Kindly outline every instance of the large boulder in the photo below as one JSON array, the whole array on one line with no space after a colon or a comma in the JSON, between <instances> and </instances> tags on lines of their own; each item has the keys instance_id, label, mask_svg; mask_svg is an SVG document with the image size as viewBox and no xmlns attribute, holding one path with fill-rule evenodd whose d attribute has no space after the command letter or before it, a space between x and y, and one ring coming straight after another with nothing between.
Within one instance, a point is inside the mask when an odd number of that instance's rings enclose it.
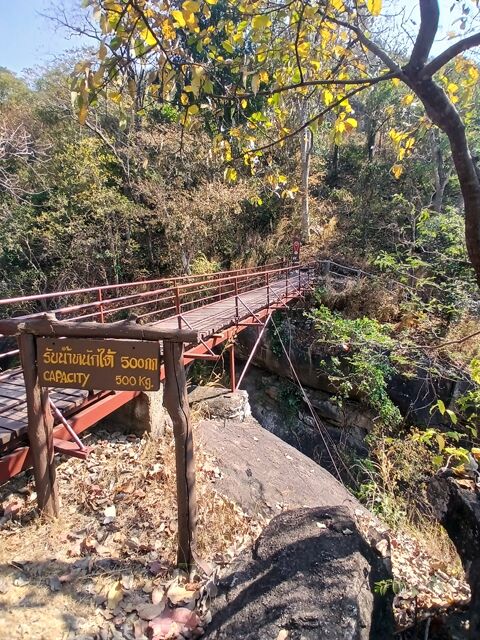
<instances>
[{"instance_id":1,"label":"large boulder","mask_svg":"<svg viewBox=\"0 0 480 640\"><path fill-rule=\"evenodd\" d=\"M314 507L332 505L342 505L348 508L353 515L355 512L366 513L365 509L345 487L325 469L318 465L305 455L273 434L262 428L256 420L250 417L244 420L202 420L197 426L196 435L201 441L205 450L214 455L222 476L215 481L220 492L242 506L245 512L253 515L260 514L267 517L278 514L282 510L303 507Z\"/></svg>"},{"instance_id":2,"label":"large boulder","mask_svg":"<svg viewBox=\"0 0 480 640\"><path fill-rule=\"evenodd\" d=\"M428 497L436 516L445 528L455 546L463 564L471 590L470 619L469 637L473 640L478 640L480 636L480 496L474 471L472 479L458 479L452 476L450 471L445 470L431 479L428 486Z\"/></svg>"},{"instance_id":3,"label":"large boulder","mask_svg":"<svg viewBox=\"0 0 480 640\"><path fill-rule=\"evenodd\" d=\"M338 507L302 509L282 513L272 520L258 540L255 549L244 551L221 584L221 595L212 603L213 618L206 637L215 640L275 640L282 637L291 640L388 640L393 637L393 617L390 597L375 594L374 583L391 578L384 562L365 541L358 531L347 508Z\"/></svg>"}]
</instances>

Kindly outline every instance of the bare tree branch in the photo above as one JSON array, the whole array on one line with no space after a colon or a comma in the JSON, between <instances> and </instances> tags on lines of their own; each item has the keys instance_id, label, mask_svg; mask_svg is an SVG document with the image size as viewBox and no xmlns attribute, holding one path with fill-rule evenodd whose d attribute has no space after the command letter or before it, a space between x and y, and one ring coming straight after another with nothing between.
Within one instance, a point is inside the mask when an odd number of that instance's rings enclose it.
<instances>
[{"instance_id":1,"label":"bare tree branch","mask_svg":"<svg viewBox=\"0 0 480 640\"><path fill-rule=\"evenodd\" d=\"M424 77L432 76L436 73L458 55L463 52L480 45L480 33L478 33L461 40L454 44L436 57L429 63L425 66L421 75Z\"/></svg>"},{"instance_id":2,"label":"bare tree branch","mask_svg":"<svg viewBox=\"0 0 480 640\"><path fill-rule=\"evenodd\" d=\"M277 93L287 92L307 87L339 85L343 86L356 85L364 85L368 86L397 77L401 74L401 69L399 73L395 72L388 73L383 75L369 78L335 79L315 80L299 82L294 84L277 87L263 91L259 91L255 94L252 92L247 92L227 94L211 94L211 98L229 100L247 98L257 96L270 96Z\"/></svg>"},{"instance_id":3,"label":"bare tree branch","mask_svg":"<svg viewBox=\"0 0 480 640\"><path fill-rule=\"evenodd\" d=\"M403 72L400 66L380 47L366 36L362 30L357 26L336 18L329 16L328 20L355 33L360 43L361 43L372 53L376 56L389 68L391 72L395 74L399 77L403 75Z\"/></svg>"},{"instance_id":4,"label":"bare tree branch","mask_svg":"<svg viewBox=\"0 0 480 640\"><path fill-rule=\"evenodd\" d=\"M440 13L438 0L419 0L421 21L420 26L407 68L417 71L423 67L427 62L434 40L438 30L439 18Z\"/></svg>"}]
</instances>

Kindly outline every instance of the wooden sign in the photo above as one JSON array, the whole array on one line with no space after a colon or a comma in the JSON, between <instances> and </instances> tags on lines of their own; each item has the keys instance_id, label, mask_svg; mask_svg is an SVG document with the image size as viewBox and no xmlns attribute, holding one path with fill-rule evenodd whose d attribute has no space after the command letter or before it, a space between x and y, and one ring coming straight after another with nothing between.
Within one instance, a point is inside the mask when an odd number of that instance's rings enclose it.
<instances>
[{"instance_id":1,"label":"wooden sign","mask_svg":"<svg viewBox=\"0 0 480 640\"><path fill-rule=\"evenodd\" d=\"M45 387L97 390L119 390L152 391L158 390L160 386L160 346L158 342L148 341L103 339L47 338L37 338L37 362L40 384Z\"/></svg>"}]
</instances>

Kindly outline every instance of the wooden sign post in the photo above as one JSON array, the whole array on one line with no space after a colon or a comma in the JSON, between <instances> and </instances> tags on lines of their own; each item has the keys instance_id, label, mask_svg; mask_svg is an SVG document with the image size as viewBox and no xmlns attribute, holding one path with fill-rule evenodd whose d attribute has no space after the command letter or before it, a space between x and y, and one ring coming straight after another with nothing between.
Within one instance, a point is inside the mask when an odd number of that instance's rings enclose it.
<instances>
[{"instance_id":1,"label":"wooden sign post","mask_svg":"<svg viewBox=\"0 0 480 640\"><path fill-rule=\"evenodd\" d=\"M38 375L36 345L36 341L33 335L25 333L19 336L19 344L25 384L28 415L28 422L27 429L35 481L38 507L43 514L49 517L57 517L59 513L58 484L56 478L53 439L53 418L50 411L47 389L41 387Z\"/></svg>"},{"instance_id":2,"label":"wooden sign post","mask_svg":"<svg viewBox=\"0 0 480 640\"><path fill-rule=\"evenodd\" d=\"M197 513L196 508L194 446L189 414L189 407L183 355L184 355L183 343L170 342L164 341L164 358L165 374L164 403L172 420L175 441L178 526L177 565L189 570L193 564L193 552L196 542Z\"/></svg>"},{"instance_id":3,"label":"wooden sign post","mask_svg":"<svg viewBox=\"0 0 480 640\"><path fill-rule=\"evenodd\" d=\"M159 341L163 339L165 375L165 405L172 419L175 443L178 521L178 540L177 563L188 571L193 566L197 518L196 507L194 450L184 366L184 343L198 344L198 334L194 331L164 329L138 325L132 322L107 324L58 321L48 314L43 317L25 322L0 321L0 328L8 334L18 336L25 382L28 412L28 433L39 508L43 514L54 517L58 516L58 487L55 473L53 419L49 409L48 388L66 388L153 391L160 387L160 348Z\"/></svg>"}]
</instances>

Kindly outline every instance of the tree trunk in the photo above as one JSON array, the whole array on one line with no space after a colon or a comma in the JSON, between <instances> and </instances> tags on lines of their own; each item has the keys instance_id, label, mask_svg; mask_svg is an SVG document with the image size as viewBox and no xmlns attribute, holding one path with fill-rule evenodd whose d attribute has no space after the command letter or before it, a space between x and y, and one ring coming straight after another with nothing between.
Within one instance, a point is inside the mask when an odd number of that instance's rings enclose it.
<instances>
[{"instance_id":1,"label":"tree trunk","mask_svg":"<svg viewBox=\"0 0 480 640\"><path fill-rule=\"evenodd\" d=\"M445 169L443 153L441 148L437 130L433 130L432 135L432 149L435 187L435 191L432 197L430 208L439 213L441 213L443 202L444 192L449 180L451 174L450 170Z\"/></svg>"},{"instance_id":2,"label":"tree trunk","mask_svg":"<svg viewBox=\"0 0 480 640\"><path fill-rule=\"evenodd\" d=\"M376 129L375 124L367 115L366 139L367 137L366 144L367 154L369 162L373 160L375 148Z\"/></svg>"},{"instance_id":3,"label":"tree trunk","mask_svg":"<svg viewBox=\"0 0 480 640\"><path fill-rule=\"evenodd\" d=\"M464 202L465 216L465 233L468 255L475 272L477 281L480 287L480 175L470 152L465 132L465 127L458 112L441 87L431 78L419 78L417 74L408 77L410 85L424 105L428 115L434 124L438 126L448 137L451 149L454 164L459 180Z\"/></svg>"},{"instance_id":4,"label":"tree trunk","mask_svg":"<svg viewBox=\"0 0 480 640\"><path fill-rule=\"evenodd\" d=\"M301 216L302 238L303 242L309 242L310 238L310 222L309 199L309 183L310 163L312 144L312 135L308 128L301 131Z\"/></svg>"}]
</instances>

